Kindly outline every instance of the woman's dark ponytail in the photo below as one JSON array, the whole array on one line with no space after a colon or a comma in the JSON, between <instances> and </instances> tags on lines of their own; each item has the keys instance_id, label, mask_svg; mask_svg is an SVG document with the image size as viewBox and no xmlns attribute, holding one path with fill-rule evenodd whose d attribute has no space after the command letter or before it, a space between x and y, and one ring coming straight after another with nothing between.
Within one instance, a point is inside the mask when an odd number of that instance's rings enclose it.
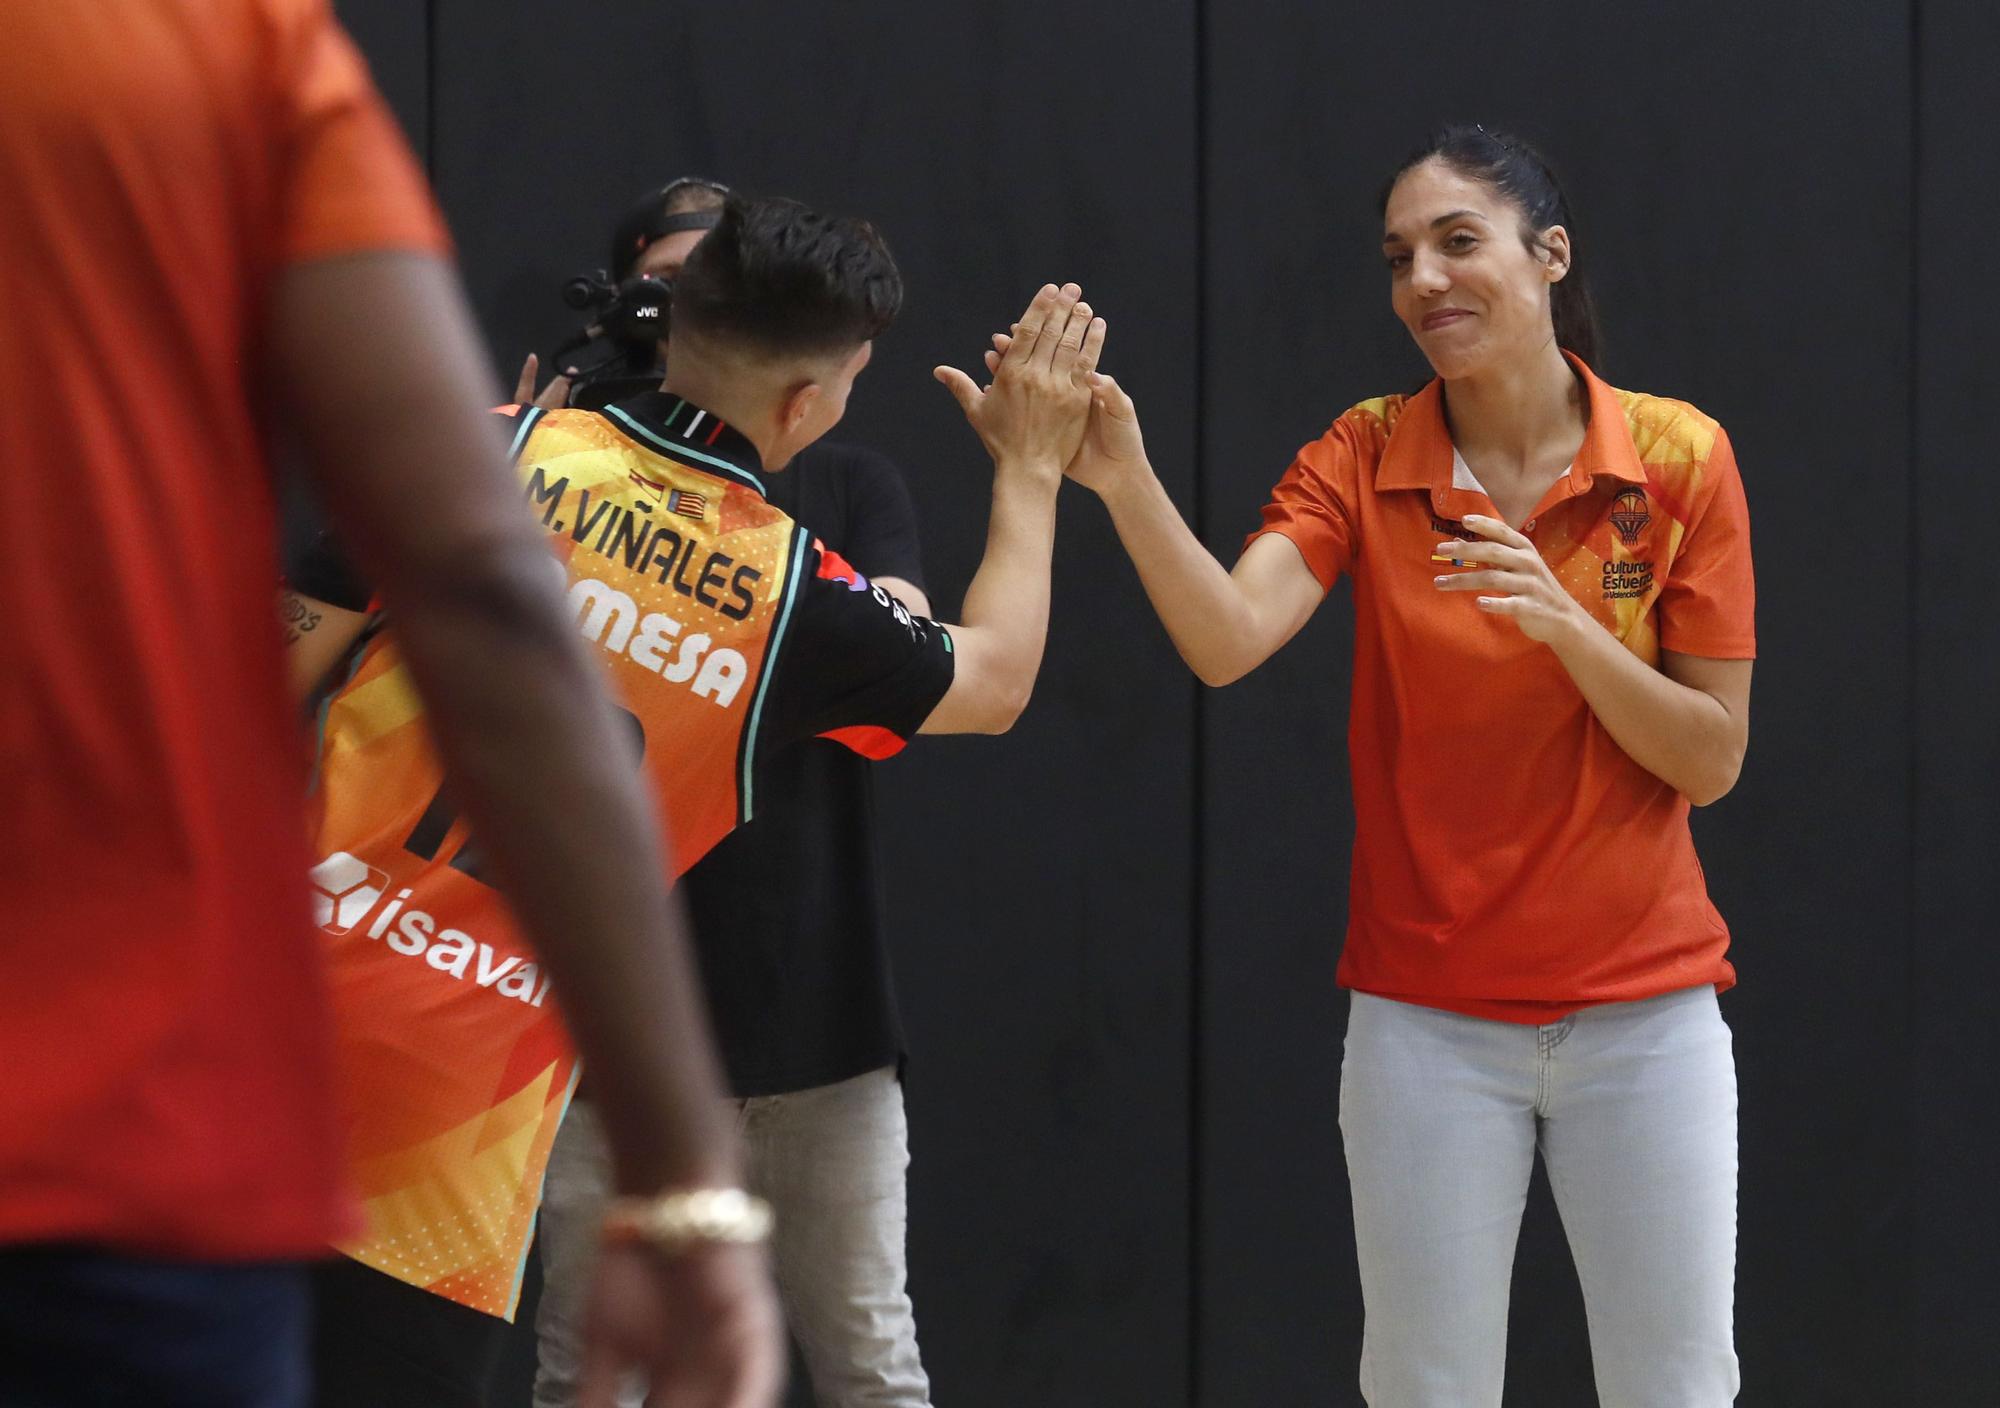
<instances>
[{"instance_id":1,"label":"woman's dark ponytail","mask_svg":"<svg viewBox=\"0 0 2000 1408\"><path fill-rule=\"evenodd\" d=\"M1382 189L1381 206L1386 210L1389 193L1400 176L1426 160L1439 159L1463 176L1491 186L1514 204L1523 217L1523 239L1530 249L1546 252L1539 232L1553 225L1563 225L1572 235L1569 269L1551 288L1551 310L1557 344L1598 370L1602 344L1595 302L1578 253L1571 210L1561 184L1551 165L1536 149L1522 139L1475 124L1449 124L1433 131L1422 146L1407 158Z\"/></svg>"}]
</instances>

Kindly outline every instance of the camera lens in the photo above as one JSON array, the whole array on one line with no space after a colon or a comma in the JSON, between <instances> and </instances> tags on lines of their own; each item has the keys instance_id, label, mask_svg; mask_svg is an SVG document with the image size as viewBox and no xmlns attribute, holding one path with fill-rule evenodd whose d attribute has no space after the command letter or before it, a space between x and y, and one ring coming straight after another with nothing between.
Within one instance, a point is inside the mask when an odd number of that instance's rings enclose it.
<instances>
[{"instance_id":1,"label":"camera lens","mask_svg":"<svg viewBox=\"0 0 2000 1408\"><path fill-rule=\"evenodd\" d=\"M565 304L573 309L584 310L598 306L607 301L612 291L604 282L590 276L577 276L567 281L563 286L561 295Z\"/></svg>"}]
</instances>

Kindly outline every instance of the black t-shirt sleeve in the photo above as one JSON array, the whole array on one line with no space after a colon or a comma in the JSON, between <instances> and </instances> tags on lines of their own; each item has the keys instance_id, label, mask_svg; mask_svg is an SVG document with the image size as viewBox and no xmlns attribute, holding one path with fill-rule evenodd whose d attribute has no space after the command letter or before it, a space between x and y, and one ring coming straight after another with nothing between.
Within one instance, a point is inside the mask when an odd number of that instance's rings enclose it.
<instances>
[{"instance_id":1,"label":"black t-shirt sleeve","mask_svg":"<svg viewBox=\"0 0 2000 1408\"><path fill-rule=\"evenodd\" d=\"M845 558L868 577L888 576L904 580L925 591L916 511L906 484L895 464L881 453L861 447L843 447L847 502L845 539L834 544Z\"/></svg>"},{"instance_id":2,"label":"black t-shirt sleeve","mask_svg":"<svg viewBox=\"0 0 2000 1408\"><path fill-rule=\"evenodd\" d=\"M777 644L770 693L758 728L767 744L781 745L813 737L828 737L870 758L888 757L913 737L950 688L954 675L953 647L947 630L936 622L916 616L815 539L808 548L790 617Z\"/></svg>"}]
</instances>

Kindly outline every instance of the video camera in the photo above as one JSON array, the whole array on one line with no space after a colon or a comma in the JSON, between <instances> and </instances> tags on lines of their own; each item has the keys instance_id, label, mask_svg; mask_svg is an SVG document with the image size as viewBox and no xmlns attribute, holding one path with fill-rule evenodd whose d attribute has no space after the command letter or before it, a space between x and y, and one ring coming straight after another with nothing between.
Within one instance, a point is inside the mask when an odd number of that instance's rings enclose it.
<instances>
[{"instance_id":1,"label":"video camera","mask_svg":"<svg viewBox=\"0 0 2000 1408\"><path fill-rule=\"evenodd\" d=\"M608 355L580 370L573 379L569 404L584 409L600 409L606 404L656 387L663 375L657 345L667 334L671 287L665 280L641 274L616 284L602 271L569 279L562 288L563 302L588 316L585 326L555 349L556 360L595 342L608 345Z\"/></svg>"},{"instance_id":2,"label":"video camera","mask_svg":"<svg viewBox=\"0 0 2000 1408\"><path fill-rule=\"evenodd\" d=\"M672 285L657 276L628 276L643 252L655 241L681 232L712 229L721 219L721 204L731 195L727 185L698 176L681 176L638 200L620 221L612 239L612 269L570 279L561 290L565 303L587 315L586 327L555 350L556 361L595 341L608 345L608 355L573 378L569 405L591 410L658 385L664 374L657 346L667 335ZM686 197L689 191L707 194L689 207Z\"/></svg>"}]
</instances>

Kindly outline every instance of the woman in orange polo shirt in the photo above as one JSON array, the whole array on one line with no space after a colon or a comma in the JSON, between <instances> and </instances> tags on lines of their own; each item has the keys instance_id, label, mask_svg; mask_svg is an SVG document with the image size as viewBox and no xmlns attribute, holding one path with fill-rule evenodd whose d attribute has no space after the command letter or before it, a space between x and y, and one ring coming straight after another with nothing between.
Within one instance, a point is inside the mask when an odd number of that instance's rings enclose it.
<instances>
[{"instance_id":1,"label":"woman in orange polo shirt","mask_svg":"<svg viewBox=\"0 0 2000 1408\"><path fill-rule=\"evenodd\" d=\"M1471 126L1443 129L1399 170L1382 200L1392 305L1437 374L1421 392L1358 404L1298 454L1232 571L1190 533L1147 464L1131 399L1100 377L1091 432L1070 473L1099 493L1185 661L1211 686L1239 679L1292 637L1343 571L1353 576L1357 620L1350 731L1356 834L1341 983L1353 990L1340 1099L1366 1308L1361 1384L1373 1408L1500 1404L1511 1262L1535 1153L1544 1157L1581 1277L1602 1404L1727 1405L1738 1389L1732 1330L1737 1162L1735 1068L1715 995L1733 982L1724 923L1710 903L1688 829L1689 809L1728 792L1745 753L1754 632L1745 498L1726 436L1688 404L1610 388L1590 371L1596 331L1560 187L1543 159L1519 140Z\"/></svg>"}]
</instances>

